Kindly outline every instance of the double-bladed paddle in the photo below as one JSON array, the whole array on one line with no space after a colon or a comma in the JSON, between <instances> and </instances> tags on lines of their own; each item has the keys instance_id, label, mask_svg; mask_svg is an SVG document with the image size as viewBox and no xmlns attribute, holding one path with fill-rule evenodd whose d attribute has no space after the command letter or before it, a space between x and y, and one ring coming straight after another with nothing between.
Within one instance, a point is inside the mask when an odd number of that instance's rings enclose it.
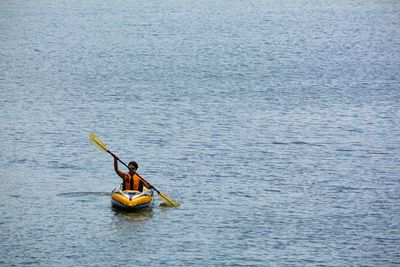
<instances>
[{"instance_id":1,"label":"double-bladed paddle","mask_svg":"<svg viewBox=\"0 0 400 267\"><path fill-rule=\"evenodd\" d=\"M132 171L135 171L131 169L130 169L128 165L127 165L108 149L107 145L93 133L89 133L89 139L91 143L95 145L100 151L106 152L110 154L119 161L126 167ZM167 206L172 207L179 207L179 203L175 200L166 194L157 190L154 186L149 183L142 177L136 172L134 173L144 182L150 185L158 194L160 198Z\"/></svg>"}]
</instances>

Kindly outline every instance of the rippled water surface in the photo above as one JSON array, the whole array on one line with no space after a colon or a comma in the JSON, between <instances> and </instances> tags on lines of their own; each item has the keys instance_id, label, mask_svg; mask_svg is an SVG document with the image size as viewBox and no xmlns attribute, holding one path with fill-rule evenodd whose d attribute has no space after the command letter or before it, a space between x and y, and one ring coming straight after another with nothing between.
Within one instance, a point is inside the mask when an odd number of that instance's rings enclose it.
<instances>
[{"instance_id":1,"label":"rippled water surface","mask_svg":"<svg viewBox=\"0 0 400 267\"><path fill-rule=\"evenodd\" d=\"M1 0L0 5L0 256L1 266L169 266L400 266L400 6L398 1L365 1L273 0L225 1L126 0L54 1L40 0L17 1ZM94 131L126 162L134 159L139 162L141 174L162 191L180 201L180 209L162 208L158 197L151 209L138 213L124 213L111 209L110 192L119 182L110 156L97 150L88 141L89 131Z\"/></svg>"}]
</instances>

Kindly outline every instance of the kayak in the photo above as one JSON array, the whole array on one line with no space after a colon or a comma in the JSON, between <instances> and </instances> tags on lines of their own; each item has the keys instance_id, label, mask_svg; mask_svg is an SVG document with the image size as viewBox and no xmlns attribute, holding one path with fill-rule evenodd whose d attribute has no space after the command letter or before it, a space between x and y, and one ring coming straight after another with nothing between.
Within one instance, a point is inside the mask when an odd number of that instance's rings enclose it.
<instances>
[{"instance_id":1,"label":"kayak","mask_svg":"<svg viewBox=\"0 0 400 267\"><path fill-rule=\"evenodd\" d=\"M149 207L151 205L153 198L153 190L147 190L145 187L143 192L138 191L134 190L122 190L122 186L119 186L112 191L112 198L111 202L113 207L125 210L132 211L138 210Z\"/></svg>"}]
</instances>

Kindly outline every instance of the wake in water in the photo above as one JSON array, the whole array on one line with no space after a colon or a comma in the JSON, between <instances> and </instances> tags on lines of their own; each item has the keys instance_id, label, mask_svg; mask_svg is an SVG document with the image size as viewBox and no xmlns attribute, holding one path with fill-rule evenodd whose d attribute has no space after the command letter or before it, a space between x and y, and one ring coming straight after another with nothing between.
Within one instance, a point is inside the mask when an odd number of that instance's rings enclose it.
<instances>
[{"instance_id":1,"label":"wake in water","mask_svg":"<svg viewBox=\"0 0 400 267\"><path fill-rule=\"evenodd\" d=\"M57 194L57 196L62 197L78 197L95 196L110 196L111 194L111 192L65 192L67 193L63 193Z\"/></svg>"}]
</instances>

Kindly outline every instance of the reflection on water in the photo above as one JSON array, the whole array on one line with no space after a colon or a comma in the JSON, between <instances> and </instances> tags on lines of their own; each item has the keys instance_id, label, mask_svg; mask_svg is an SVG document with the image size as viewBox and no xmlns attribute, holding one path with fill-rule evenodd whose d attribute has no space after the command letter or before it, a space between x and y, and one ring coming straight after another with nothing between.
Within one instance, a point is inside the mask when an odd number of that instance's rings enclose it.
<instances>
[{"instance_id":1,"label":"reflection on water","mask_svg":"<svg viewBox=\"0 0 400 267\"><path fill-rule=\"evenodd\" d=\"M140 218L149 218L153 216L153 210L150 205L150 207L149 207L134 211L129 211L123 210L113 207L112 208L116 216L123 218L127 218L129 220L133 218L135 222L136 220L135 218L139 219Z\"/></svg>"},{"instance_id":2,"label":"reflection on water","mask_svg":"<svg viewBox=\"0 0 400 267\"><path fill-rule=\"evenodd\" d=\"M153 211L152 206L150 206L145 208L133 211L129 211L120 209L115 207L112 207L112 211L113 210L115 215L120 218L131 222L140 222L145 221L153 217Z\"/></svg>"},{"instance_id":3,"label":"reflection on water","mask_svg":"<svg viewBox=\"0 0 400 267\"><path fill-rule=\"evenodd\" d=\"M118 221L119 222L123 222L138 223L147 221L153 217L153 210L151 206L150 207L144 208L140 210L134 211L126 211L113 207L112 207L115 217Z\"/></svg>"}]
</instances>

